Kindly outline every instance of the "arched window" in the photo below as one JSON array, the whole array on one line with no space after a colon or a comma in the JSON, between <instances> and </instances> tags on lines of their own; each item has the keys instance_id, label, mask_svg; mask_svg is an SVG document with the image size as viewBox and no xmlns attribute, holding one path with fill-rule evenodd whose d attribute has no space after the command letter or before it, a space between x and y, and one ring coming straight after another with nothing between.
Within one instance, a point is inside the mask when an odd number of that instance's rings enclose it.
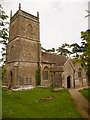
<instances>
[{"instance_id":1,"label":"arched window","mask_svg":"<svg viewBox=\"0 0 90 120\"><path fill-rule=\"evenodd\" d=\"M27 34L28 32L28 37L31 38L33 38L33 28L31 24L29 24L28 26L28 30Z\"/></svg>"},{"instance_id":2,"label":"arched window","mask_svg":"<svg viewBox=\"0 0 90 120\"><path fill-rule=\"evenodd\" d=\"M48 67L46 66L43 71L43 80L48 80Z\"/></svg>"},{"instance_id":3,"label":"arched window","mask_svg":"<svg viewBox=\"0 0 90 120\"><path fill-rule=\"evenodd\" d=\"M83 69L79 68L78 73L78 77L82 77L82 72L81 74L82 70Z\"/></svg>"}]
</instances>

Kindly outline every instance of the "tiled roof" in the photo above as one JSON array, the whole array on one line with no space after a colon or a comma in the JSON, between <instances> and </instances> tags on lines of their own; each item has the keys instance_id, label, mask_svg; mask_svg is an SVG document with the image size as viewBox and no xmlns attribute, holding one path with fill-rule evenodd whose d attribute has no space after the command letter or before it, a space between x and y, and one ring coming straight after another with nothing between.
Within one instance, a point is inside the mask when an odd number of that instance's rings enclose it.
<instances>
[{"instance_id":1,"label":"tiled roof","mask_svg":"<svg viewBox=\"0 0 90 120\"><path fill-rule=\"evenodd\" d=\"M55 63L57 65L62 65L60 66L64 65L65 61L66 63L67 58L63 55L58 55L54 53L53 54L51 53L42 52L42 62L51 63Z\"/></svg>"}]
</instances>

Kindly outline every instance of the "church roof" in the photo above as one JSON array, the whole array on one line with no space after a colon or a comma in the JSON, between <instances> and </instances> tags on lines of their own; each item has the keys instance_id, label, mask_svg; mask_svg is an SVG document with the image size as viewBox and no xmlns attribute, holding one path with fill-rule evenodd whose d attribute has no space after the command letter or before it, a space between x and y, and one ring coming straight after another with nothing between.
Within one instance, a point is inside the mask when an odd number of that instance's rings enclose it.
<instances>
[{"instance_id":1,"label":"church roof","mask_svg":"<svg viewBox=\"0 0 90 120\"><path fill-rule=\"evenodd\" d=\"M58 55L54 53L53 54L51 53L42 52L42 62L51 63L58 65L62 65L60 66L64 65L65 61L66 63L67 58L63 55Z\"/></svg>"}]
</instances>

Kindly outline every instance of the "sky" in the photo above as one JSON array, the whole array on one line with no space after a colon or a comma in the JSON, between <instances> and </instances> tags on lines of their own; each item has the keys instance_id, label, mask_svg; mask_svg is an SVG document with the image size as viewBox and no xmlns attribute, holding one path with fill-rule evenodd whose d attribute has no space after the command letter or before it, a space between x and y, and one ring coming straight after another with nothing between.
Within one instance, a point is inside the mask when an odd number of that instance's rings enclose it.
<instances>
[{"instance_id":1,"label":"sky","mask_svg":"<svg viewBox=\"0 0 90 120\"><path fill-rule=\"evenodd\" d=\"M6 14L10 16L10 10L12 10L13 16L18 9L19 3L21 3L21 9L27 12L36 16L37 15L37 11L39 11L40 21L40 41L43 47L47 49L52 48L57 48L63 44L66 43L73 44L71 43L76 43L80 44L81 43L80 32L82 31L86 31L88 28L88 19L84 17L87 15L86 9L87 11L88 7L88 0L0 0Z\"/></svg>"}]
</instances>

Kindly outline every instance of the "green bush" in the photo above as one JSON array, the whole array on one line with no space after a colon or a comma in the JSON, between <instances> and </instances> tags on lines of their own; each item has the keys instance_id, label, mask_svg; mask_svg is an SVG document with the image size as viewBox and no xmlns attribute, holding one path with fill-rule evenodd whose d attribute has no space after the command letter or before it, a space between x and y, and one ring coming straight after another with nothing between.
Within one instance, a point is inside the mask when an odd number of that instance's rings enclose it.
<instances>
[{"instance_id":1,"label":"green bush","mask_svg":"<svg viewBox=\"0 0 90 120\"><path fill-rule=\"evenodd\" d=\"M36 71L36 85L40 85L41 81L40 76L40 67L38 67L38 69Z\"/></svg>"}]
</instances>

